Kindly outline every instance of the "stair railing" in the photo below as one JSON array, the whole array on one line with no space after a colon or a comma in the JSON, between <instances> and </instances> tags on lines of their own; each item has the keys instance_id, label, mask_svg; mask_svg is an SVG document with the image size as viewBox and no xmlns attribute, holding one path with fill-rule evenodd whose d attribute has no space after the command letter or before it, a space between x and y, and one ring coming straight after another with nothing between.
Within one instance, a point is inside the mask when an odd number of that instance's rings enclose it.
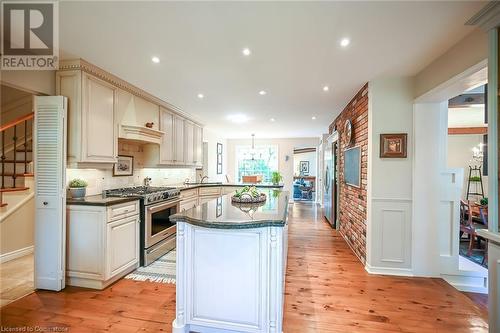
<instances>
[{"instance_id":1,"label":"stair railing","mask_svg":"<svg viewBox=\"0 0 500 333\"><path fill-rule=\"evenodd\" d=\"M13 165L12 180L12 187L15 188L16 186L17 171L17 161L18 143L19 139L17 136L18 131L18 127L20 124L24 124L24 139L22 143L23 147L22 153L24 153L24 174L28 173L28 132L29 134L28 127L31 123L31 130L33 130L33 123L34 113L30 113L12 121L7 124L0 127L1 137L2 141L1 160L1 188L4 189L5 187L5 164L7 163L6 150L6 144L5 139L7 130L12 129L13 134L12 138L13 154L13 159L12 161Z\"/></svg>"}]
</instances>

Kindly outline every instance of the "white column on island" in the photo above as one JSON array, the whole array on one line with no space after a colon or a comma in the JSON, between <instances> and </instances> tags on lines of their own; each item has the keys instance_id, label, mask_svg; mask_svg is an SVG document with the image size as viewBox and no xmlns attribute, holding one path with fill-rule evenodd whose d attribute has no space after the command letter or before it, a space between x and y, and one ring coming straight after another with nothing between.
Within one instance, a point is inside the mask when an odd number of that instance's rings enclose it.
<instances>
[{"instance_id":1,"label":"white column on island","mask_svg":"<svg viewBox=\"0 0 500 333\"><path fill-rule=\"evenodd\" d=\"M172 333L184 333L186 321L185 316L186 285L185 284L186 279L185 276L186 272L185 265L186 246L185 235L185 223L179 222L176 226L177 230L176 261L176 318L172 324Z\"/></svg>"}]
</instances>

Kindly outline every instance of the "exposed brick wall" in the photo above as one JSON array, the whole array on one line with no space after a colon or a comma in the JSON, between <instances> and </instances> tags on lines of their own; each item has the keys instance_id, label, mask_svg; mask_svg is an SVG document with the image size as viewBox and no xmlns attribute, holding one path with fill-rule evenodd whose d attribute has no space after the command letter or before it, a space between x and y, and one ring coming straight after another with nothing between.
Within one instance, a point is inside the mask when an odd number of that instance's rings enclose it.
<instances>
[{"instance_id":1,"label":"exposed brick wall","mask_svg":"<svg viewBox=\"0 0 500 333\"><path fill-rule=\"evenodd\" d=\"M368 135L368 84L366 84L354 97L330 126L330 134L336 128L339 134L340 141L339 148L338 173L339 185L339 220L340 232L362 263L365 264L366 258L366 251L367 187ZM344 130L344 124L347 119L351 119L353 140L350 146L361 146L361 187L359 188L344 184L344 152L347 146Z\"/></svg>"}]
</instances>

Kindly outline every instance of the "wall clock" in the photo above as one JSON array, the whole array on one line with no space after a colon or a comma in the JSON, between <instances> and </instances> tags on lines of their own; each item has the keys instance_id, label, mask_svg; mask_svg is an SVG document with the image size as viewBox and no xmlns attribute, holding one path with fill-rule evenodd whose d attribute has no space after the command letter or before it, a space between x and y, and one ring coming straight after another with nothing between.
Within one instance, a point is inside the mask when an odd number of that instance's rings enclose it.
<instances>
[{"instance_id":1,"label":"wall clock","mask_svg":"<svg viewBox=\"0 0 500 333\"><path fill-rule=\"evenodd\" d=\"M344 129L346 141L347 146L348 145L350 145L352 140L352 124L350 120L351 119L347 119L344 124Z\"/></svg>"}]
</instances>

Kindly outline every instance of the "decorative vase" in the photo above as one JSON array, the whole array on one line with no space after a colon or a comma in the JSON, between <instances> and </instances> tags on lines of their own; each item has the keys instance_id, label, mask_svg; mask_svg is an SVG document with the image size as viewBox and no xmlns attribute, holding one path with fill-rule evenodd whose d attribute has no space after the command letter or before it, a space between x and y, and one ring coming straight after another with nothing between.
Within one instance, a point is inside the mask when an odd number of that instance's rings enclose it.
<instances>
[{"instance_id":1,"label":"decorative vase","mask_svg":"<svg viewBox=\"0 0 500 333\"><path fill-rule=\"evenodd\" d=\"M69 189L71 194L72 198L81 198L85 197L86 193L86 189L85 187L82 187L78 188L71 188Z\"/></svg>"}]
</instances>

